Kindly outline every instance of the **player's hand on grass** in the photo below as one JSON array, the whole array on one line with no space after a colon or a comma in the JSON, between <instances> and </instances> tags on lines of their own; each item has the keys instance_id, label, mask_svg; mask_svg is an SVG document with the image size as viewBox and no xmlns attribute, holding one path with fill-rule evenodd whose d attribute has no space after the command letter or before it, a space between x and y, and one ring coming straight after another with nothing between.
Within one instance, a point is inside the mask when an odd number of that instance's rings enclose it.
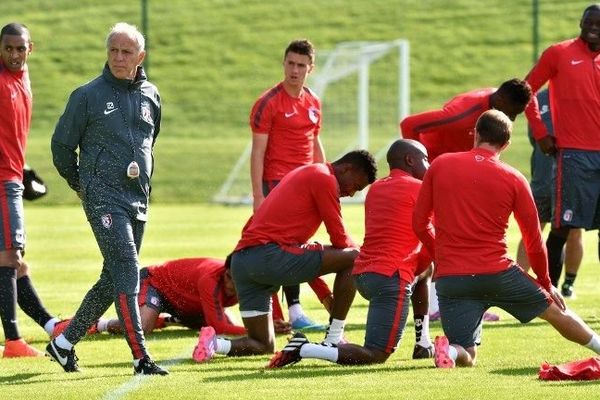
<instances>
[{"instance_id":1,"label":"player's hand on grass","mask_svg":"<svg viewBox=\"0 0 600 400\"><path fill-rule=\"evenodd\" d=\"M291 333L292 329L291 325L290 323L283 320L274 320L274 327L275 333L280 334L286 334Z\"/></svg>"}]
</instances>

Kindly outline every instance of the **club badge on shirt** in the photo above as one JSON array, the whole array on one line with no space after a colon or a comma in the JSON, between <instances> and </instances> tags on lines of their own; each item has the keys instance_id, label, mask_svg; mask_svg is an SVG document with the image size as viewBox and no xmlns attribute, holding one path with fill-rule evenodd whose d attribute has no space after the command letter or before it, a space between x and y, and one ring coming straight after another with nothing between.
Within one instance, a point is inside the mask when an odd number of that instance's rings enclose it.
<instances>
[{"instance_id":1,"label":"club badge on shirt","mask_svg":"<svg viewBox=\"0 0 600 400\"><path fill-rule=\"evenodd\" d=\"M314 107L310 107L308 110L308 116L311 121L315 124L317 124L319 120L319 111L318 109Z\"/></svg>"},{"instance_id":2,"label":"club badge on shirt","mask_svg":"<svg viewBox=\"0 0 600 400\"><path fill-rule=\"evenodd\" d=\"M109 229L112 227L112 218L111 214L106 214L102 216L101 217L101 222L104 227L104 228Z\"/></svg>"}]
</instances>

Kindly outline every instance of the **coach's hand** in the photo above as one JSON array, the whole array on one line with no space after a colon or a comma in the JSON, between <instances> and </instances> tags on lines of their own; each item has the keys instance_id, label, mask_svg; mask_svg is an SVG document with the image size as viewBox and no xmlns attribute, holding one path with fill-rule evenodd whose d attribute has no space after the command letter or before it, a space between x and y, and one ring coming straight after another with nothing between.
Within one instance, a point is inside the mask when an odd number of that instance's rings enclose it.
<instances>
[{"instance_id":1,"label":"coach's hand","mask_svg":"<svg viewBox=\"0 0 600 400\"><path fill-rule=\"evenodd\" d=\"M545 136L539 140L537 142L541 150L545 155L554 156L557 152L556 144L555 143L555 137L553 136L547 135Z\"/></svg>"},{"instance_id":2,"label":"coach's hand","mask_svg":"<svg viewBox=\"0 0 600 400\"><path fill-rule=\"evenodd\" d=\"M564 300L564 299L559 291L556 287L552 286L551 288L551 292L550 292L552 299L558 307L562 310L566 310L566 304Z\"/></svg>"}]
</instances>

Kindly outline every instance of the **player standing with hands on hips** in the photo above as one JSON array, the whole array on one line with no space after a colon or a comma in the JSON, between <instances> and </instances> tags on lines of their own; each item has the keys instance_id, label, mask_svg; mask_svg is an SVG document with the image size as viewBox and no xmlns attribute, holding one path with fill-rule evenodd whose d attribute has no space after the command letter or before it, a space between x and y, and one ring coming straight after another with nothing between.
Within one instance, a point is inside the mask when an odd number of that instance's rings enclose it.
<instances>
[{"instance_id":1,"label":"player standing with hands on hips","mask_svg":"<svg viewBox=\"0 0 600 400\"><path fill-rule=\"evenodd\" d=\"M128 344L132 352L135 374L169 374L152 360L146 349L137 300L139 285L139 267L138 256L147 219L151 177L153 169L153 147L160 129L161 113L160 97L157 88L148 81L141 65L145 56L143 36L135 26L118 22L111 30L106 40L107 62L100 76L75 90L70 97L64 113L58 121L52 140L53 161L56 168L82 200L82 204L104 260L100 278L88 292L67 329L47 345L47 353L68 372L79 371L74 345L85 336L87 329L97 321L114 302Z\"/></svg>"}]
</instances>

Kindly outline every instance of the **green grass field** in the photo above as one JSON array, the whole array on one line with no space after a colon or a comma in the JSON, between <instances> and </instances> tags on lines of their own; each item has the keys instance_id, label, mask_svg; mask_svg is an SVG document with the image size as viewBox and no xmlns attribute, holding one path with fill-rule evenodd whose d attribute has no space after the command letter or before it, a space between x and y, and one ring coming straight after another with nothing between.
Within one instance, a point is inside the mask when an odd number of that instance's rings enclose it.
<instances>
[{"instance_id":1,"label":"green grass field","mask_svg":"<svg viewBox=\"0 0 600 400\"><path fill-rule=\"evenodd\" d=\"M588 350L565 341L544 322L538 319L524 326L501 311L502 321L485 325L479 365L475 369L435 370L430 360L410 360L414 338L413 323L409 323L398 351L383 365L364 367L343 367L310 359L283 370L265 372L266 356L235 358L218 357L208 364L196 364L190 359L197 333L183 329L171 328L155 333L148 338L148 345L154 357L170 369L171 376L145 379L132 378L131 355L123 338L107 335L98 335L84 340L76 347L83 373L67 374L56 364L46 359L0 360L0 399L117 399L182 398L246 399L269 398L312 399L317 397L357 399L399 397L417 399L446 398L542 399L553 398L586 399L595 398L599 382L575 382L548 383L537 380L537 369L542 361L558 363L591 356ZM28 205L26 211L29 230L27 258L33 270L33 276L41 296L51 311L64 317L72 315L99 272L101 259L81 210L77 206L41 207ZM223 256L237 239L241 222L248 216L248 209L243 207L158 205L153 208L141 258L143 264L184 256ZM594 329L600 330L596 283L600 276L595 257L595 236L589 232L586 236L586 257L577 282L577 299L569 303ZM347 335L353 342L362 343L367 304L358 294L348 318ZM41 350L48 340L42 329L20 313L20 324L25 338ZM343 206L348 228L356 238L362 237L363 207L356 205ZM303 289L303 302L312 317L326 321L325 313L308 289ZM511 248L515 249L517 236L513 227L509 236ZM431 325L431 335L441 334L439 321ZM315 341L322 339L322 333L312 333L308 336ZM327 235L320 231L317 238L326 242ZM283 346L286 338L279 336L278 349ZM116 316L112 308L109 316Z\"/></svg>"},{"instance_id":2,"label":"green grass field","mask_svg":"<svg viewBox=\"0 0 600 400\"><path fill-rule=\"evenodd\" d=\"M250 211L248 207L222 207L209 203L249 139L248 112L257 95L281 79L281 52L292 38L309 37L319 49L330 49L341 41L409 39L411 46L411 112L437 107L454 94L478 87L495 86L512 76L524 77L532 65L532 9L530 0L483 1L477 0L317 0L293 3L273 0L172 0L165 2L150 0L150 78L159 86L163 98L164 120L157 145L152 209L141 257L143 265L184 256L224 256L231 250ZM342 367L319 361L306 361L282 371L264 371L268 357L218 358L202 366L190 361L197 333L182 329L168 329L147 338L153 356L172 371L168 377L133 379L130 354L124 339L105 335L86 339L76 347L84 373L69 376L47 359L0 360L0 399L234 399L397 398L422 399L486 398L503 399L589 399L597 396L599 382L538 382L537 370L542 360L558 363L591 356L590 352L564 340L539 319L524 327L504 313L500 323L486 325L478 368L449 371L435 370L430 361L410 361L415 330L410 322L400 347L385 365L366 367ZM52 312L65 317L71 316L100 272L101 258L77 200L54 170L49 151L50 135L72 89L99 75L105 58L103 40L111 24L123 20L140 25L140 1L97 0L3 0L0 4L0 25L15 20L29 25L36 45L30 64L35 106L27 158L49 184L49 195L38 203L26 205L28 239L27 256L39 294ZM588 1L545 0L540 2L541 50L550 43L577 35L579 18ZM586 254L577 283L578 298L569 304L596 330L600 330L597 287L599 277L595 232L586 236ZM503 158L527 174L529 149L522 116L517 120L512 145ZM347 337L362 344L367 303L358 296L348 318ZM20 327L25 338L42 350L48 340L44 332L20 313ZM357 240L362 239L362 206L343 206L349 229ZM327 316L308 290L303 290L303 303L314 318L325 322ZM513 254L519 236L514 226L508 235ZM440 323L432 323L432 335L441 334ZM312 340L321 340L321 334L309 334ZM278 337L278 349L285 343L285 337ZM328 241L322 231L318 238Z\"/></svg>"}]
</instances>

